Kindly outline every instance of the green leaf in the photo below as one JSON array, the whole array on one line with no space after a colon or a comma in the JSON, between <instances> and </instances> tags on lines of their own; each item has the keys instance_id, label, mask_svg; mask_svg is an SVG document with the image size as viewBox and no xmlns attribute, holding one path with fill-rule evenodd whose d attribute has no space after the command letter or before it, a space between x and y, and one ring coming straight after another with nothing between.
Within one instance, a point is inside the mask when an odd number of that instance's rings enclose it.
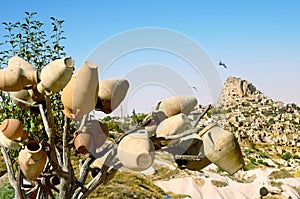
<instances>
[{"instance_id":1,"label":"green leaf","mask_svg":"<svg viewBox=\"0 0 300 199\"><path fill-rule=\"evenodd\" d=\"M27 16L25 19L27 24L31 23L30 22L29 18Z\"/></svg>"}]
</instances>

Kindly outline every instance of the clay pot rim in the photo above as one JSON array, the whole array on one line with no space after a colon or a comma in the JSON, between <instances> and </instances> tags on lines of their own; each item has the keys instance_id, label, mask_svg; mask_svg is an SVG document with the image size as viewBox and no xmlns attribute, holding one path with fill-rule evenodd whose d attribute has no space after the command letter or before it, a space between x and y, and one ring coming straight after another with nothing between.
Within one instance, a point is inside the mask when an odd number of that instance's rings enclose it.
<instances>
[{"instance_id":1,"label":"clay pot rim","mask_svg":"<svg viewBox=\"0 0 300 199\"><path fill-rule=\"evenodd\" d=\"M89 67L91 69L98 69L98 65L96 63L89 61L85 61L84 64L88 66L86 67Z\"/></svg>"},{"instance_id":2,"label":"clay pot rim","mask_svg":"<svg viewBox=\"0 0 300 199\"><path fill-rule=\"evenodd\" d=\"M68 57L64 58L64 64L65 64L67 68L74 68L74 61L71 57Z\"/></svg>"},{"instance_id":3,"label":"clay pot rim","mask_svg":"<svg viewBox=\"0 0 300 199\"><path fill-rule=\"evenodd\" d=\"M2 121L0 126L0 130L3 131L5 131L7 129L9 122L9 121L10 120L6 119Z\"/></svg>"},{"instance_id":4,"label":"clay pot rim","mask_svg":"<svg viewBox=\"0 0 300 199\"><path fill-rule=\"evenodd\" d=\"M26 143L25 148L27 150L31 152L29 153L37 153L41 151L42 149L43 148L41 143L37 141L33 140L34 141L30 141ZM31 150L29 147L28 149L28 144L29 146L34 144L38 144L38 149L34 150Z\"/></svg>"}]
</instances>

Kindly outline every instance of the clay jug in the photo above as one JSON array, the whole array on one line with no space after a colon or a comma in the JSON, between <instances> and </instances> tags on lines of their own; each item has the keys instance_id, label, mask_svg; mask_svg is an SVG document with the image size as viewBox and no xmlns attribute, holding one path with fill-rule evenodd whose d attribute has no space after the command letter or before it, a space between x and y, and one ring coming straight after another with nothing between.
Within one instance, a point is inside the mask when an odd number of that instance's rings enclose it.
<instances>
[{"instance_id":1,"label":"clay jug","mask_svg":"<svg viewBox=\"0 0 300 199\"><path fill-rule=\"evenodd\" d=\"M76 149L79 153L85 154L87 153L91 153L95 152L94 143L94 139L92 135L87 132L88 131L86 126L80 131L76 131L74 134L75 138L74 141L74 145Z\"/></svg>"},{"instance_id":2,"label":"clay jug","mask_svg":"<svg viewBox=\"0 0 300 199\"><path fill-rule=\"evenodd\" d=\"M168 146L169 150L171 148L175 149L175 154L182 154L184 155L198 157L198 159L184 159L180 158L175 155L175 161L178 165L178 166L182 168L186 168L190 170L194 170L198 171L201 170L207 166L212 163L212 162L208 160L204 153L203 148L203 142L199 137L197 134L190 134L192 135L186 136L173 143L169 145Z\"/></svg>"},{"instance_id":3,"label":"clay jug","mask_svg":"<svg viewBox=\"0 0 300 199\"><path fill-rule=\"evenodd\" d=\"M123 166L124 166L129 169L136 171L140 171L144 170L148 168L152 165L153 162L155 157L154 150L154 146L150 139L149 140L148 135L146 131L138 131L138 132L130 134L124 137L118 145L117 154L118 157Z\"/></svg>"},{"instance_id":4,"label":"clay jug","mask_svg":"<svg viewBox=\"0 0 300 199\"><path fill-rule=\"evenodd\" d=\"M101 122L97 120L89 120L86 125L88 129L87 131L93 136L94 144L94 146L96 149L102 146L106 141L109 134L109 132L108 128L106 124Z\"/></svg>"},{"instance_id":5,"label":"clay jug","mask_svg":"<svg viewBox=\"0 0 300 199\"><path fill-rule=\"evenodd\" d=\"M240 147L233 133L231 133L221 128L215 123L208 126L199 133L203 141L203 150L206 157L212 162L230 174L234 174L236 172L244 166L244 162Z\"/></svg>"},{"instance_id":6,"label":"clay jug","mask_svg":"<svg viewBox=\"0 0 300 199\"><path fill-rule=\"evenodd\" d=\"M129 82L125 79L115 78L111 78L113 79L101 80L99 83L98 101L96 106L96 110L99 110L107 114L111 113L111 112L117 108L119 104L123 101L125 97L129 87Z\"/></svg>"},{"instance_id":7,"label":"clay jug","mask_svg":"<svg viewBox=\"0 0 300 199\"><path fill-rule=\"evenodd\" d=\"M189 120L185 114L181 113L178 114L173 116L172 116L166 119L159 124L156 130L156 136L158 137L162 137L174 135L182 133L188 126L189 122Z\"/></svg>"},{"instance_id":8,"label":"clay jug","mask_svg":"<svg viewBox=\"0 0 300 199\"><path fill-rule=\"evenodd\" d=\"M18 56L15 56L11 57L8 61L8 67L13 67L17 66L23 69L23 70L30 71L36 71L36 69L29 63L20 57ZM38 80L39 78L39 73L38 75Z\"/></svg>"},{"instance_id":9,"label":"clay jug","mask_svg":"<svg viewBox=\"0 0 300 199\"><path fill-rule=\"evenodd\" d=\"M8 67L0 70L0 89L6 91L18 91L23 89L24 88L29 87L35 84L37 84L38 80L37 76L36 71L26 71L19 67L20 66L15 66L13 67Z\"/></svg>"},{"instance_id":10,"label":"clay jug","mask_svg":"<svg viewBox=\"0 0 300 199\"><path fill-rule=\"evenodd\" d=\"M98 72L97 70L98 66L91 62L87 61L73 74L71 79L65 87L62 92L61 99L64 106L64 114L68 117L75 120L80 120L83 116L91 111L95 108L97 101L98 95L97 97L99 87L98 82Z\"/></svg>"},{"instance_id":11,"label":"clay jug","mask_svg":"<svg viewBox=\"0 0 300 199\"><path fill-rule=\"evenodd\" d=\"M167 116L170 117L179 113L183 113L187 115L192 111L197 104L197 100L195 96L173 96L175 97L168 98L160 101L156 103L155 107L155 110L160 110L164 111Z\"/></svg>"},{"instance_id":12,"label":"clay jug","mask_svg":"<svg viewBox=\"0 0 300 199\"><path fill-rule=\"evenodd\" d=\"M31 141L26 144L24 149L20 151L18 158L18 163L19 161L20 168L27 179L32 181L36 179L40 174L43 170L46 162L47 160L47 155L45 151L43 150L42 146L39 142L35 141Z\"/></svg>"},{"instance_id":13,"label":"clay jug","mask_svg":"<svg viewBox=\"0 0 300 199\"><path fill-rule=\"evenodd\" d=\"M35 85L40 82L40 75L39 71L35 69L32 65L23 59L17 56L12 56L8 61L8 67L11 68L15 67L19 67L22 69L23 73L23 78L24 76L27 80L28 81L32 82L32 85Z\"/></svg>"},{"instance_id":14,"label":"clay jug","mask_svg":"<svg viewBox=\"0 0 300 199\"><path fill-rule=\"evenodd\" d=\"M34 105L39 104L45 104L45 100L43 95L38 92L35 86L31 89L27 90L24 89L19 91L11 92L9 92L11 97L13 97L12 100L16 105L23 109L28 109L34 112L34 113L38 113L39 112L39 108L32 107L25 104L21 102L14 99L15 98L19 99Z\"/></svg>"},{"instance_id":15,"label":"clay jug","mask_svg":"<svg viewBox=\"0 0 300 199\"><path fill-rule=\"evenodd\" d=\"M13 150L18 150L20 149L22 145L18 142L11 140L6 137L0 129L0 146L2 146L8 149Z\"/></svg>"},{"instance_id":16,"label":"clay jug","mask_svg":"<svg viewBox=\"0 0 300 199\"><path fill-rule=\"evenodd\" d=\"M41 81L37 86L37 88L40 93L48 95L52 95L59 91L63 89L70 80L73 72L74 65L74 61L70 58L62 58L53 61L48 64L42 69L41 74Z\"/></svg>"},{"instance_id":17,"label":"clay jug","mask_svg":"<svg viewBox=\"0 0 300 199\"><path fill-rule=\"evenodd\" d=\"M163 111L154 111L146 117L143 121L142 123L143 123L147 132L150 138L151 137L156 135L156 131L157 127L161 122L167 118L167 117Z\"/></svg>"},{"instance_id":18,"label":"clay jug","mask_svg":"<svg viewBox=\"0 0 300 199\"><path fill-rule=\"evenodd\" d=\"M5 119L5 120L1 122L0 129L7 138L11 140L16 140L21 137L25 139L27 138L26 135L28 134L23 131L23 125L21 121L17 119Z\"/></svg>"}]
</instances>

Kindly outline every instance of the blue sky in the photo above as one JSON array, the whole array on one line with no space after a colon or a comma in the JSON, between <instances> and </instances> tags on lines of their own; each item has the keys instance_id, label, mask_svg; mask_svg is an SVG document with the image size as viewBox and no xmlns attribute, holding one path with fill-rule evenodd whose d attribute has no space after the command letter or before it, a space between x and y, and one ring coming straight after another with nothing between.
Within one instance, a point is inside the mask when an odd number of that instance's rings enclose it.
<instances>
[{"instance_id":1,"label":"blue sky","mask_svg":"<svg viewBox=\"0 0 300 199\"><path fill-rule=\"evenodd\" d=\"M182 1L172 0L160 1L156 0L150 1L116 1L86 0L60 1L56 0L48 1L29 0L13 1L1 1L0 21L8 21L15 22L25 17L24 11L35 11L39 13L36 18L48 24L50 16L65 20L64 30L67 38L64 42L68 55L72 56L76 63L76 67L79 67L93 49L99 44L112 36L131 29L147 27L156 27L165 28L177 31L195 40L207 53L216 65L220 59L228 65L228 69L217 67L223 83L228 76L236 76L248 80L269 97L287 103L294 102L300 104L300 83L299 79L300 71L300 2L290 0L284 1L268 0L238 1L223 1L219 0L201 1ZM0 31L1 38L4 33L3 27ZM154 55L153 62L157 61Z\"/></svg>"}]
</instances>

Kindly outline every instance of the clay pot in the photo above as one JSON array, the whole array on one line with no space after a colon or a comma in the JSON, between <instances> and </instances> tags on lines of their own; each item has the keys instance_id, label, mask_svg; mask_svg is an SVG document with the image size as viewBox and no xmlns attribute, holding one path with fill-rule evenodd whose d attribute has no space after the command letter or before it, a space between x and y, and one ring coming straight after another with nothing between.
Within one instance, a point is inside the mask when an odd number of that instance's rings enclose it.
<instances>
[{"instance_id":1,"label":"clay pot","mask_svg":"<svg viewBox=\"0 0 300 199\"><path fill-rule=\"evenodd\" d=\"M23 127L22 122L17 119L5 119L5 120L1 122L0 129L7 138L11 140L16 140L20 137L27 139L26 134L28 137L28 134L27 134L23 131Z\"/></svg>"},{"instance_id":2,"label":"clay pot","mask_svg":"<svg viewBox=\"0 0 300 199\"><path fill-rule=\"evenodd\" d=\"M154 111L146 117L143 121L142 123L148 123L146 124L145 125L145 129L150 137L156 135L156 131L157 127L161 122L167 118L167 117L163 111Z\"/></svg>"},{"instance_id":3,"label":"clay pot","mask_svg":"<svg viewBox=\"0 0 300 199\"><path fill-rule=\"evenodd\" d=\"M24 88L29 87L35 84L37 84L38 80L37 73L36 71L28 71L24 70L18 66L13 66L15 67L8 67L0 70L0 89L6 91L19 91L23 89Z\"/></svg>"},{"instance_id":4,"label":"clay pot","mask_svg":"<svg viewBox=\"0 0 300 199\"><path fill-rule=\"evenodd\" d=\"M87 132L87 128L86 126L81 130L83 131L76 131L74 134L75 138L74 141L74 145L75 147L78 152L83 154L90 153L95 151L94 144L94 139L92 135Z\"/></svg>"},{"instance_id":5,"label":"clay pot","mask_svg":"<svg viewBox=\"0 0 300 199\"><path fill-rule=\"evenodd\" d=\"M0 129L0 145L8 149L13 150L18 150L20 149L22 145L18 142L11 140L6 137Z\"/></svg>"},{"instance_id":6,"label":"clay pot","mask_svg":"<svg viewBox=\"0 0 300 199\"><path fill-rule=\"evenodd\" d=\"M61 58L63 59L58 59L51 62L44 67L41 72L41 81L37 86L37 88L40 93L48 95L52 95L61 90L65 87L70 80L73 72L74 65L74 61L70 58Z\"/></svg>"},{"instance_id":7,"label":"clay pot","mask_svg":"<svg viewBox=\"0 0 300 199\"><path fill-rule=\"evenodd\" d=\"M23 69L23 70L30 71L36 71L36 69L29 63L20 57L18 56L15 56L11 57L8 61L8 67L13 67L17 66ZM39 75L38 78L39 80Z\"/></svg>"},{"instance_id":8,"label":"clay pot","mask_svg":"<svg viewBox=\"0 0 300 199\"><path fill-rule=\"evenodd\" d=\"M175 97L168 98L160 101L156 103L155 107L155 110L160 110L164 111L167 116L170 117L179 113L183 113L187 115L192 111L197 104L197 100L195 96L173 96Z\"/></svg>"},{"instance_id":9,"label":"clay pot","mask_svg":"<svg viewBox=\"0 0 300 199\"><path fill-rule=\"evenodd\" d=\"M89 120L86 125L88 133L89 133L93 136L94 140L94 146L96 149L100 147L106 142L109 132L107 125L104 123L99 122L101 121L95 120Z\"/></svg>"},{"instance_id":10,"label":"clay pot","mask_svg":"<svg viewBox=\"0 0 300 199\"><path fill-rule=\"evenodd\" d=\"M141 131L134 133L130 134L123 138L119 144L118 143L117 155L119 159L123 166L127 167L129 169L136 171L140 171L144 170L148 168L152 165L153 162L155 157L154 150L154 146L150 139L149 140L148 135L146 131Z\"/></svg>"},{"instance_id":11,"label":"clay pot","mask_svg":"<svg viewBox=\"0 0 300 199\"><path fill-rule=\"evenodd\" d=\"M87 61L73 74L71 79L65 87L62 92L61 99L64 106L64 114L68 117L75 120L80 120L83 116L91 111L95 108L97 101L98 95L97 97L99 87L98 82L98 72L97 70L98 66L91 62Z\"/></svg>"},{"instance_id":12,"label":"clay pot","mask_svg":"<svg viewBox=\"0 0 300 199\"><path fill-rule=\"evenodd\" d=\"M40 174L43 170L47 160L47 155L45 151L43 150L42 146L39 142L35 141L31 141L26 144L25 149L21 150L19 154L18 160L20 167L20 168L27 179L32 181L36 179Z\"/></svg>"},{"instance_id":13,"label":"clay pot","mask_svg":"<svg viewBox=\"0 0 300 199\"><path fill-rule=\"evenodd\" d=\"M234 134L224 130L214 123L208 126L199 133L200 136L202 136L203 144L203 149L204 153L208 160L209 160L230 174L234 174L236 172L244 166L244 162L240 147L234 135Z\"/></svg>"},{"instance_id":14,"label":"clay pot","mask_svg":"<svg viewBox=\"0 0 300 199\"><path fill-rule=\"evenodd\" d=\"M43 95L38 92L34 86L32 89L26 90L25 89L18 91L13 92L9 92L12 97L22 100L34 105L37 104L45 104L45 100ZM14 99L11 100L18 106L23 109L28 109L34 112L39 112L39 110L38 108L34 108L25 104Z\"/></svg>"},{"instance_id":15,"label":"clay pot","mask_svg":"<svg viewBox=\"0 0 300 199\"><path fill-rule=\"evenodd\" d=\"M129 86L129 82L125 79L115 78L111 78L113 79L101 80L99 83L98 101L96 106L96 110L99 110L107 114L111 113L114 109L115 110L124 99L128 90Z\"/></svg>"},{"instance_id":16,"label":"clay pot","mask_svg":"<svg viewBox=\"0 0 300 199\"><path fill-rule=\"evenodd\" d=\"M181 113L178 114L173 116L172 116L166 119L159 124L156 130L156 136L158 137L162 137L179 134L183 132L187 127L189 123L189 120L185 114Z\"/></svg>"},{"instance_id":17,"label":"clay pot","mask_svg":"<svg viewBox=\"0 0 300 199\"><path fill-rule=\"evenodd\" d=\"M199 156L199 160L193 160L175 159L175 161L178 165L179 167L186 168L190 170L194 170L198 171L201 170L207 166L212 163L212 162L207 159L204 154L203 149L203 141L199 138L197 134L193 134L191 135L190 135L180 139L176 144L177 146L175 154L181 154L191 156Z\"/></svg>"}]
</instances>

